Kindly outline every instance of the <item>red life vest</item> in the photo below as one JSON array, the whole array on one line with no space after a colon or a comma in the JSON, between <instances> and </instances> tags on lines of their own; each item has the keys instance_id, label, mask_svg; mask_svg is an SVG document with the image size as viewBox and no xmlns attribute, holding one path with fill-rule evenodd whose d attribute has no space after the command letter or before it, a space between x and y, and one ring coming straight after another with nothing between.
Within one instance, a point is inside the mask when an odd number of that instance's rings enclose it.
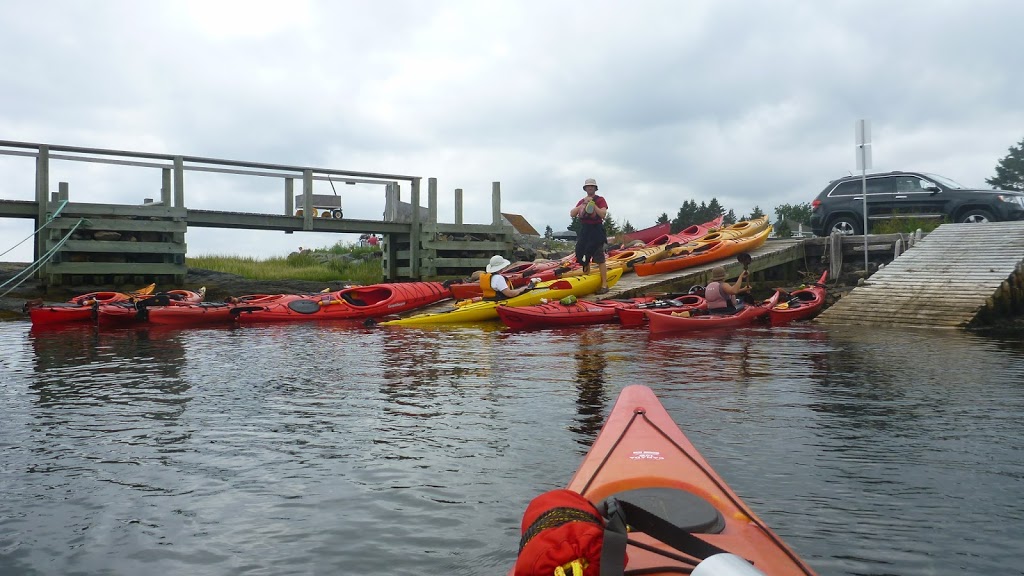
<instances>
[{"instance_id":1,"label":"red life vest","mask_svg":"<svg viewBox=\"0 0 1024 576\"><path fill-rule=\"evenodd\" d=\"M595 213L588 215L584 209L577 216L580 222L584 224L598 224L602 223L602 218ZM601 196L595 194L592 198L582 199L576 206L584 205L592 200L598 208L606 209L608 206L606 200Z\"/></svg>"}]
</instances>

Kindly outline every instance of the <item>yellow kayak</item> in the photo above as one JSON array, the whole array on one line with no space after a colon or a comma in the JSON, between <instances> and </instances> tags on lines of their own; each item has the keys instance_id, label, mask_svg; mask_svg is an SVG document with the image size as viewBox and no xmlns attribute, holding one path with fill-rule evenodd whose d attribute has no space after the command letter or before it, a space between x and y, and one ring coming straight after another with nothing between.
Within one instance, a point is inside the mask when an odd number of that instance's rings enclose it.
<instances>
[{"instance_id":1,"label":"yellow kayak","mask_svg":"<svg viewBox=\"0 0 1024 576\"><path fill-rule=\"evenodd\" d=\"M593 273L588 275L563 278L539 283L536 287L524 293L509 299L497 302L493 301L482 301L459 305L455 309L443 312L419 314L396 320L381 322L380 325L389 326L401 326L475 322L494 320L499 318L497 311L497 306L527 306L540 304L542 299L553 301L572 295L579 297L596 292L600 286L600 274ZM608 286L612 286L622 277L623 269L607 270Z\"/></svg>"}]
</instances>

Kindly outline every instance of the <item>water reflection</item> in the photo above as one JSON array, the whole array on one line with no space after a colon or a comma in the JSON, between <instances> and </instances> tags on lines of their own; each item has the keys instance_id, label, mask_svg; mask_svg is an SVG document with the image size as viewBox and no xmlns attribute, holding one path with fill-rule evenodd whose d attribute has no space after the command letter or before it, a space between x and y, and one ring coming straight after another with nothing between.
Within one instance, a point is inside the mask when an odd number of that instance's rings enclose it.
<instances>
[{"instance_id":1,"label":"water reflection","mask_svg":"<svg viewBox=\"0 0 1024 576\"><path fill-rule=\"evenodd\" d=\"M605 375L607 364L605 345L606 332L602 330L584 330L579 332L578 346L573 354L576 366L575 381L577 392L577 424L570 426L570 430L578 434L576 441L580 444L589 447L593 442L604 421L604 411L609 401L609 395L606 388Z\"/></svg>"},{"instance_id":2,"label":"water reflection","mask_svg":"<svg viewBox=\"0 0 1024 576\"><path fill-rule=\"evenodd\" d=\"M31 386L41 406L55 406L64 403L104 404L110 402L132 404L142 409L141 417L162 420L177 418L186 409L190 385L182 380L180 369L185 363L185 352L182 344L183 332L145 327L116 330L101 330L91 324L66 326L31 330L29 334L32 350L32 365L36 375Z\"/></svg>"}]
</instances>

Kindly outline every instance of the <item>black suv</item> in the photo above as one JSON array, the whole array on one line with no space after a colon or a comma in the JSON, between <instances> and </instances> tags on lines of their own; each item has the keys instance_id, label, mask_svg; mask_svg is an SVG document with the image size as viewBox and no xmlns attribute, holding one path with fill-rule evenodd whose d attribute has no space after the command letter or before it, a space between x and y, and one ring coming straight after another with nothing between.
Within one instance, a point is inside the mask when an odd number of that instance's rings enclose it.
<instances>
[{"instance_id":1,"label":"black suv","mask_svg":"<svg viewBox=\"0 0 1024 576\"><path fill-rule=\"evenodd\" d=\"M1013 191L968 189L952 180L938 175L921 172L891 172L867 175L866 181L868 222L900 218L916 219L931 218L942 219L958 223L1019 220L1024 220L1024 193ZM824 236L835 232L858 235L863 233L863 201L861 176L848 176L830 182L813 201L810 223L815 235Z\"/></svg>"}]
</instances>

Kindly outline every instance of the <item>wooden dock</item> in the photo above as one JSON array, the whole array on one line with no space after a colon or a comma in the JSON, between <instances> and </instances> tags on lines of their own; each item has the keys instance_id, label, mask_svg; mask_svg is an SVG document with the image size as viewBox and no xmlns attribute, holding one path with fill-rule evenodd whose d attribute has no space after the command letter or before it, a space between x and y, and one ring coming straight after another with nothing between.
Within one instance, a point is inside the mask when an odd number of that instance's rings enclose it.
<instances>
[{"instance_id":1,"label":"wooden dock","mask_svg":"<svg viewBox=\"0 0 1024 576\"><path fill-rule=\"evenodd\" d=\"M822 313L816 321L837 326L842 324L956 328L969 326L982 320L1015 313L1024 305L1024 222L1001 222L981 224L943 224L890 264L869 277L863 286L859 286Z\"/></svg>"},{"instance_id":2,"label":"wooden dock","mask_svg":"<svg viewBox=\"0 0 1024 576\"><path fill-rule=\"evenodd\" d=\"M694 285L705 285L709 283L711 270L718 265L726 268L727 278L735 279L744 268L735 258L732 258L674 272L647 276L639 276L631 272L625 275L605 294L598 297L591 295L586 299L604 299L625 298L661 292L684 292ZM793 262L804 262L804 240L796 238L770 240L758 248L749 252L752 261L748 268L751 274Z\"/></svg>"}]
</instances>

